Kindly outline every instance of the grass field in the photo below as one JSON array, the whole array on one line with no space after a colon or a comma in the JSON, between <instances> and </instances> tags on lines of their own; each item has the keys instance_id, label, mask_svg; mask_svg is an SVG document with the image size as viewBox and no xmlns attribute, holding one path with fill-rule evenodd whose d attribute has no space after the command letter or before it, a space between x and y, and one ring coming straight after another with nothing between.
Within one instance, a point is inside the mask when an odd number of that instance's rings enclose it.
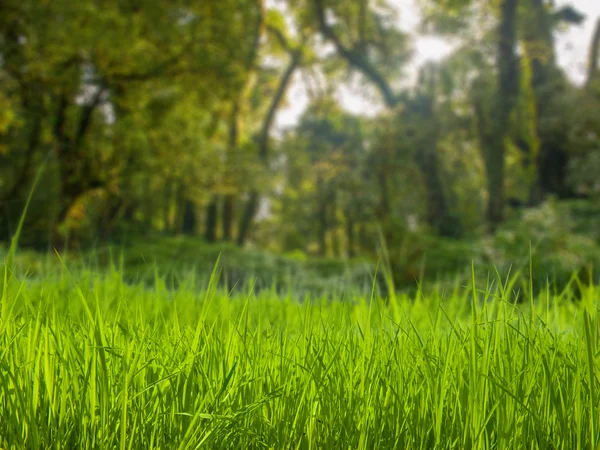
<instances>
[{"instance_id":1,"label":"grass field","mask_svg":"<svg viewBox=\"0 0 600 450\"><path fill-rule=\"evenodd\" d=\"M157 276L153 287L124 283L118 269L103 272L79 270L71 275L66 267L51 275L28 278L3 271L0 328L0 448L13 449L156 449L446 449L491 448L592 449L600 444L600 416L598 288L585 288L581 300L547 294L536 298L514 291L509 280L475 282L448 291L384 298L347 293L341 298L306 298L303 302L265 289L254 293L251 285L231 295L216 284L217 269L208 285L199 285L190 277L173 291Z\"/></svg>"}]
</instances>

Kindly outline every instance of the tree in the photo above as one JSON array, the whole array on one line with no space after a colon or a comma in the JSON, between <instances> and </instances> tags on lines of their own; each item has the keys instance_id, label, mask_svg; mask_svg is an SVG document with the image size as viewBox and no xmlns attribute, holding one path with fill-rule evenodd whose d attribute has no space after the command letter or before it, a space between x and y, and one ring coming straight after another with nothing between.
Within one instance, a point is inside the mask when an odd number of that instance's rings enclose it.
<instances>
[{"instance_id":1,"label":"tree","mask_svg":"<svg viewBox=\"0 0 600 450\"><path fill-rule=\"evenodd\" d=\"M94 189L107 190L107 168L98 165L98 160L107 162L106 152L113 153L107 136L124 117L122 113L128 109L116 104L126 98L137 108L142 107L175 78L179 86L202 93L203 107L207 108L227 97L237 85L243 63L239 42L247 42L248 31L244 25L232 26L234 16L255 8L255 3L241 5L235 0L211 4L206 3L184 6L165 3L139 2L135 5L115 4L105 5L101 8L93 2L82 2L73 10L71 2L59 0L41 5L36 2L2 2L1 52L5 62L0 69L10 82L18 85L23 104L36 112L21 115L28 125L31 142L25 148L21 173L27 174L35 153L39 151L40 136L48 136L47 147L53 155L58 191L56 224L64 223L74 205ZM120 157L111 161L120 167ZM55 234L60 242L58 227ZM15 188L7 191L11 196Z\"/></svg>"},{"instance_id":2,"label":"tree","mask_svg":"<svg viewBox=\"0 0 600 450\"><path fill-rule=\"evenodd\" d=\"M510 125L510 117L515 105L519 84L518 80L519 66L516 53L517 35L517 0L502 0L500 22L498 32L498 51L497 56L498 78L498 85L495 103L494 116L493 139L488 143L489 147L485 158L488 177L488 187L489 199L487 217L490 225L494 228L503 221L504 213L505 197L504 193L505 171L505 147Z\"/></svg>"},{"instance_id":3,"label":"tree","mask_svg":"<svg viewBox=\"0 0 600 450\"><path fill-rule=\"evenodd\" d=\"M288 61L287 65L281 74L269 103L256 138L256 144L258 151L258 158L263 167L268 170L270 147L270 135L278 109L282 105L293 75L301 65L307 51L305 47L306 36L302 37L300 42L296 43L291 42L282 28L282 21L275 19L279 16L271 15L272 21L267 27L271 36L276 40L277 44L288 56ZM249 191L249 197L240 221L236 243L242 247L247 240L250 228L258 210L260 195L255 187Z\"/></svg>"}]
</instances>

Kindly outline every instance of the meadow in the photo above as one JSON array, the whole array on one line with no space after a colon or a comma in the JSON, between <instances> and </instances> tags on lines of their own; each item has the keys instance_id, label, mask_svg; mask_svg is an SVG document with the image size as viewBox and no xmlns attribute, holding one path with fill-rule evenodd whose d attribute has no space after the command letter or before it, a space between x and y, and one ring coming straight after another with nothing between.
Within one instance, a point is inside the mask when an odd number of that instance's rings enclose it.
<instances>
[{"instance_id":1,"label":"meadow","mask_svg":"<svg viewBox=\"0 0 600 450\"><path fill-rule=\"evenodd\" d=\"M598 286L581 286L579 300L565 293L523 291L514 284L515 276L480 278L474 274L469 283L458 282L452 287L382 295L376 285L366 294L350 288L343 294L298 297L275 289L255 289L251 280L232 292L219 282L219 264L202 282L190 274L173 287L157 268L154 282L124 282L122 268L112 266L104 271L61 263L51 271L33 276L6 266L2 275L0 330L0 449L197 449L520 449L596 449L600 441L600 384Z\"/></svg>"}]
</instances>

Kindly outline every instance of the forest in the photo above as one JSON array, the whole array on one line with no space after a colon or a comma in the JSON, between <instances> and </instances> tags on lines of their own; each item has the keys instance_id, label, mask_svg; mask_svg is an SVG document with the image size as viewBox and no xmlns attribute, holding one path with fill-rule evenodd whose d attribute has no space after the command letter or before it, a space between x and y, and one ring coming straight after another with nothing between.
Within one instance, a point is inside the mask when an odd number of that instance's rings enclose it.
<instances>
[{"instance_id":1,"label":"forest","mask_svg":"<svg viewBox=\"0 0 600 450\"><path fill-rule=\"evenodd\" d=\"M265 251L297 260L366 261L375 264L382 256L382 242L398 285L411 284L425 272L434 276L454 275L458 267L490 264L500 268L528 264L532 256L542 280L549 275L565 279L600 262L600 186L597 176L600 170L600 21L590 41L582 44L588 57L584 83L574 83L558 63L556 34L594 20L572 5L543 0L421 0L408 4L363 0L242 0L157 2L146 0L77 1L4 0L0 6L0 238L8 245L31 194L19 245L36 250L83 251L112 244L149 243L180 236L187 245L231 251L241 259L235 248ZM452 43L449 55L416 65L415 38L432 35ZM371 108L360 115L344 108L340 85ZM299 100L308 103L292 125L278 126L278 119ZM408 32L399 25L403 14L420 18L416 32ZM298 84L304 85L306 100L289 94Z\"/></svg>"}]
</instances>

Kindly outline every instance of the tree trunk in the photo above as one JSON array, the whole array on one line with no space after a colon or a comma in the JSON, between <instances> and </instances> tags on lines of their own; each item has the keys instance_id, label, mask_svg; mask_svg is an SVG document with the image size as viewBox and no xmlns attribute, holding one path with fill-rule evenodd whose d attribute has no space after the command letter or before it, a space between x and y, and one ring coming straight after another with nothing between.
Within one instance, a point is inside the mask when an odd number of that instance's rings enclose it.
<instances>
[{"instance_id":1,"label":"tree trunk","mask_svg":"<svg viewBox=\"0 0 600 450\"><path fill-rule=\"evenodd\" d=\"M502 0L501 9L501 20L499 29L498 60L498 89L496 97L495 118L493 138L487 155L486 166L488 174L488 190L489 198L487 212L487 219L493 231L504 219L505 193L504 189L505 171L505 140L508 134L510 125L510 116L513 109L518 91L518 61L516 53L517 33L517 8L518 0Z\"/></svg>"},{"instance_id":2,"label":"tree trunk","mask_svg":"<svg viewBox=\"0 0 600 450\"><path fill-rule=\"evenodd\" d=\"M553 22L544 0L532 0L531 15L528 19L528 26L525 32L525 49L529 56L530 66L532 77L531 86L535 95L536 125L537 134L540 144L538 156L530 162L535 165L534 169L535 175L530 192L528 203L533 206L542 202L546 195L551 194L567 198L570 194L566 178L567 174L565 169L568 163L568 135L555 127L550 128L546 125L549 115L556 115L560 108L555 104L563 83L556 61L553 31ZM532 153L529 149L527 157Z\"/></svg>"},{"instance_id":3,"label":"tree trunk","mask_svg":"<svg viewBox=\"0 0 600 450\"><path fill-rule=\"evenodd\" d=\"M258 208L259 196L257 191L252 191L241 219L238 231L238 237L236 241L237 245L241 247L244 245L249 234L250 228Z\"/></svg>"},{"instance_id":4,"label":"tree trunk","mask_svg":"<svg viewBox=\"0 0 600 450\"><path fill-rule=\"evenodd\" d=\"M206 219L205 240L210 243L216 242L217 223L218 215L218 204L216 196L208 205L206 211Z\"/></svg>"},{"instance_id":5,"label":"tree trunk","mask_svg":"<svg viewBox=\"0 0 600 450\"><path fill-rule=\"evenodd\" d=\"M232 233L234 214L234 199L233 195L228 195L224 196L223 202L222 221L222 232L223 234L222 239L227 242L230 242L232 239Z\"/></svg>"},{"instance_id":6,"label":"tree trunk","mask_svg":"<svg viewBox=\"0 0 600 450\"><path fill-rule=\"evenodd\" d=\"M182 233L186 235L194 235L196 231L197 223L196 210L196 206L192 200L186 199L184 203L183 210Z\"/></svg>"}]
</instances>

